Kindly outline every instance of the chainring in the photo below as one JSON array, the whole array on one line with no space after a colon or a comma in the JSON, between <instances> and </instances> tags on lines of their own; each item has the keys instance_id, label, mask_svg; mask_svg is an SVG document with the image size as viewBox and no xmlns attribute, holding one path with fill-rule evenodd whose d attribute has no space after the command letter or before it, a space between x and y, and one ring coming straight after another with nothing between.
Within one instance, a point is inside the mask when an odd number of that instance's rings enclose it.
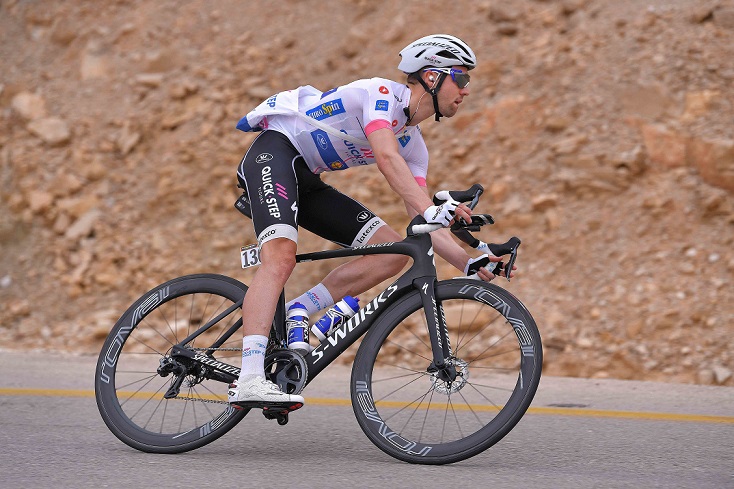
<instances>
[{"instance_id":1,"label":"chainring","mask_svg":"<svg viewBox=\"0 0 734 489\"><path fill-rule=\"evenodd\" d=\"M279 386L282 391L289 394L299 394L304 388L306 384L308 376L308 368L304 357L300 354L292 350L286 349L275 349L265 357L265 372L268 379Z\"/></svg>"}]
</instances>

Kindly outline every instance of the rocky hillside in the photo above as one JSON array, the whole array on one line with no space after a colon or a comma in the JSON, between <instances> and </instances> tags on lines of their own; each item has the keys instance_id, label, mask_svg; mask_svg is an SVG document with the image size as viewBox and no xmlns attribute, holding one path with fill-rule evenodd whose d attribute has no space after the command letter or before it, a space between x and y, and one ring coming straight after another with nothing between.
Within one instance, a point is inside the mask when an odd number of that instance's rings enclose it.
<instances>
[{"instance_id":1,"label":"rocky hillside","mask_svg":"<svg viewBox=\"0 0 734 489\"><path fill-rule=\"evenodd\" d=\"M247 282L252 275L239 269L238 246L254 241L251 224L231 207L237 195L235 168L253 137L234 130L237 119L273 92L309 83L322 90L359 78L377 76L399 79L397 52L409 41L429 33L448 32L464 38L476 51L481 65L472 73L472 92L454 119L422 124L431 152L430 189L465 188L478 181L488 189L480 210L492 213L498 222L484 240L500 242L515 234L522 238L518 277L506 286L530 307L544 335L548 374L734 385L734 89L734 2L727 0L616 0L400 2L337 1L317 2L166 1L56 2L2 0L0 10L0 348L94 352L127 304L157 283L182 274L207 271L228 274ZM368 204L399 230L407 223L404 211L374 167L326 176L325 180ZM291 295L320 280L329 264L306 264L287 287ZM300 250L317 250L324 244L304 231ZM457 274L444 264L440 270L443 278Z\"/></svg>"}]
</instances>

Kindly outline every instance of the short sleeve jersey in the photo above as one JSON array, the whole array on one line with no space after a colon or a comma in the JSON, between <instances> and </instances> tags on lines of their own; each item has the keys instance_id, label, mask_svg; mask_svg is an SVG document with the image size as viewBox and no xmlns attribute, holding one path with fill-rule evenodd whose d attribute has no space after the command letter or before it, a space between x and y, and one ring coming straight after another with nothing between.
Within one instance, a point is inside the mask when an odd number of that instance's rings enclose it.
<instances>
[{"instance_id":1,"label":"short sleeve jersey","mask_svg":"<svg viewBox=\"0 0 734 489\"><path fill-rule=\"evenodd\" d=\"M259 128L250 128L248 124L238 125L243 130L270 129L285 133L304 158L307 165L314 173L343 170L357 166L376 163L373 152L365 137L379 129L387 128L392 130L398 142L398 149L418 184L425 187L428 163L428 152L419 128L415 126L406 126L407 118L404 109L409 103L410 92L407 86L383 78L373 78L355 81L322 93L311 88L298 93L297 110L306 117L286 113L267 115L259 122ZM366 144L360 144L338 137L339 131L362 141ZM327 124L331 130L325 131L322 126ZM253 112L241 120L246 122Z\"/></svg>"}]
</instances>

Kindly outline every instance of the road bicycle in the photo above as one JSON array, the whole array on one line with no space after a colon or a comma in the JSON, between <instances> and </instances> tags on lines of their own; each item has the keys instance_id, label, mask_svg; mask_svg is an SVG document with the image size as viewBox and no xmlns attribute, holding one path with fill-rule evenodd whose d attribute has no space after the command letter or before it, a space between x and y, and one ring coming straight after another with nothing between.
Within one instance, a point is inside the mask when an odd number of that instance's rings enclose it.
<instances>
[{"instance_id":1,"label":"road bicycle","mask_svg":"<svg viewBox=\"0 0 734 489\"><path fill-rule=\"evenodd\" d=\"M285 298L281 293L266 353L266 375L287 393L300 393L313 379L365 333L353 363L350 385L351 404L359 425L371 442L392 457L415 464L449 464L477 455L502 439L519 422L532 400L540 380L542 363L541 337L530 313L518 299L498 285L464 277L438 281L430 233L441 227L417 216L409 225L403 241L300 254L297 263L319 260L377 254L404 254L413 259L412 266L305 356L286 347ZM105 424L122 442L145 452L180 453L206 445L229 431L249 413L250 409L237 409L226 402L228 384L238 378L241 353L241 305L248 286L223 275L200 274L179 277L153 288L134 303L115 324L101 350L95 373L96 402ZM475 247L478 241L470 234L495 221L487 214L472 216L472 223L455 223L452 228L456 235ZM504 270L511 270L521 240L514 238L501 245L489 245L494 254L510 258ZM479 184L466 191L450 192L451 198L475 206L483 189ZM244 251L243 266L258 263L257 247ZM288 422L288 413L260 411L283 426Z\"/></svg>"}]
</instances>

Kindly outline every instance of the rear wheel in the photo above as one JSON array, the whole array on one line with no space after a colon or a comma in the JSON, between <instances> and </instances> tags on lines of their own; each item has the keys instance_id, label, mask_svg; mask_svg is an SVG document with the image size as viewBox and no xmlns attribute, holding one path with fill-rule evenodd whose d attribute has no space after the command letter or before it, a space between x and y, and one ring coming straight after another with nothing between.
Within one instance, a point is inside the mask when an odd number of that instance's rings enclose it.
<instances>
[{"instance_id":1,"label":"rear wheel","mask_svg":"<svg viewBox=\"0 0 734 489\"><path fill-rule=\"evenodd\" d=\"M171 357L172 347L240 301L248 289L245 285L235 280L221 275L203 274L177 278L152 289L132 305L117 322L103 346L95 373L95 391L98 408L106 425L123 442L141 451L161 453L176 453L195 449L215 440L237 424L249 411L235 409L227 404L227 382L222 376L198 362L187 365L186 375L178 375L180 368ZM207 348L229 335L219 348L208 353L212 358L239 368L241 360L241 334L233 334L233 327L241 317L241 308L235 307L213 326L185 346L192 348ZM163 396L180 376L183 381L175 398L167 399Z\"/></svg>"},{"instance_id":2,"label":"rear wheel","mask_svg":"<svg viewBox=\"0 0 734 489\"><path fill-rule=\"evenodd\" d=\"M412 463L441 464L456 462L474 456L498 442L517 424L529 406L539 383L542 365L542 347L539 333L531 314L511 293L495 285L477 281L457 279L441 282L436 287L437 303L445 315L452 353L449 361L456 370L455 379L449 382L435 371L425 315L418 292L391 306L372 328L362 343L355 359L351 383L352 405L360 427L375 445L393 457Z\"/></svg>"}]
</instances>

